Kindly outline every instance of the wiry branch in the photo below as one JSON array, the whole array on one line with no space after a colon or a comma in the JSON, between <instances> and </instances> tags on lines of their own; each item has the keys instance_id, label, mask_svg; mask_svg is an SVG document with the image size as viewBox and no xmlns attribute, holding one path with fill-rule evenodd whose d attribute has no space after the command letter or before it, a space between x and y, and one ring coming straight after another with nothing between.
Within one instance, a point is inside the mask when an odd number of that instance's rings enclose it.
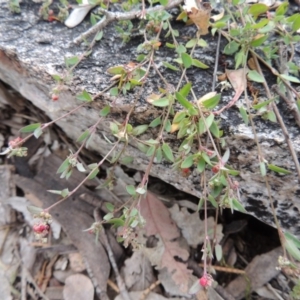
<instances>
[{"instance_id":1,"label":"wiry branch","mask_svg":"<svg viewBox=\"0 0 300 300\"><path fill-rule=\"evenodd\" d=\"M169 2L168 5L164 6L159 5L159 6L152 7L147 9L143 12L142 10L127 12L124 13L120 12L111 12L100 8L99 11L104 14L104 17L97 23L88 30L76 38L75 38L73 43L78 44L84 40L85 39L94 34L95 34L104 28L110 23L114 21L131 20L137 18L138 16L148 14L157 11L169 9L177 6L183 2L183 0L175 0Z\"/></svg>"}]
</instances>

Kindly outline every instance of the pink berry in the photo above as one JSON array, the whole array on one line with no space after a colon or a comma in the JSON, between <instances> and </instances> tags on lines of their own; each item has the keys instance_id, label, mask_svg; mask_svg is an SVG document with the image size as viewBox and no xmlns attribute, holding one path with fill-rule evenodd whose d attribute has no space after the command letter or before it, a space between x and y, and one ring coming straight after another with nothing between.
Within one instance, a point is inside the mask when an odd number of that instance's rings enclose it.
<instances>
[{"instance_id":1,"label":"pink berry","mask_svg":"<svg viewBox=\"0 0 300 300\"><path fill-rule=\"evenodd\" d=\"M210 284L208 284L209 282L208 277L205 275L201 277L199 281L199 282L202 287L206 287Z\"/></svg>"}]
</instances>

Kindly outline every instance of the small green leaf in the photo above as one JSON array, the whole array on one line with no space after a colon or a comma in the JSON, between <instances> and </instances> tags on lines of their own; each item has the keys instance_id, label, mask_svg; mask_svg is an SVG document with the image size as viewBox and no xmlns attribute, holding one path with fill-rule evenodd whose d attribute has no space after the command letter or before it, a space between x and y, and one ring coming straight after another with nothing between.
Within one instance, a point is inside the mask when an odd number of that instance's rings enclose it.
<instances>
[{"instance_id":1,"label":"small green leaf","mask_svg":"<svg viewBox=\"0 0 300 300\"><path fill-rule=\"evenodd\" d=\"M82 163L78 163L77 162L76 167L79 172L86 172L86 171Z\"/></svg>"},{"instance_id":2,"label":"small green leaf","mask_svg":"<svg viewBox=\"0 0 300 300\"><path fill-rule=\"evenodd\" d=\"M162 148L163 153L164 155L169 161L174 162L174 158L172 150L168 144L167 143L163 143Z\"/></svg>"},{"instance_id":3,"label":"small green leaf","mask_svg":"<svg viewBox=\"0 0 300 300\"><path fill-rule=\"evenodd\" d=\"M162 159L163 156L161 147L158 147L155 155L155 163L161 163Z\"/></svg>"},{"instance_id":4,"label":"small green leaf","mask_svg":"<svg viewBox=\"0 0 300 300\"><path fill-rule=\"evenodd\" d=\"M296 83L300 83L300 80L296 77L290 75L282 74L281 73L280 77L288 81Z\"/></svg>"},{"instance_id":5,"label":"small green leaf","mask_svg":"<svg viewBox=\"0 0 300 300\"><path fill-rule=\"evenodd\" d=\"M117 96L119 93L118 87L114 87L110 89L110 95L113 96Z\"/></svg>"},{"instance_id":6,"label":"small green leaf","mask_svg":"<svg viewBox=\"0 0 300 300\"><path fill-rule=\"evenodd\" d=\"M285 232L284 234L287 239L288 237L288 239L293 241L293 243L297 246L295 247L300 248L300 240L297 238L292 234L288 232Z\"/></svg>"},{"instance_id":7,"label":"small green leaf","mask_svg":"<svg viewBox=\"0 0 300 300\"><path fill-rule=\"evenodd\" d=\"M38 127L38 128L34 130L33 134L37 140L40 136L41 136L43 132L41 128L42 127Z\"/></svg>"},{"instance_id":8,"label":"small green leaf","mask_svg":"<svg viewBox=\"0 0 300 300\"><path fill-rule=\"evenodd\" d=\"M251 14L255 17L257 17L262 14L266 12L267 10L268 12L268 6L264 4L260 3L256 3L258 4L253 4L248 11Z\"/></svg>"},{"instance_id":9,"label":"small green leaf","mask_svg":"<svg viewBox=\"0 0 300 300\"><path fill-rule=\"evenodd\" d=\"M129 185L125 187L127 188L126 189L129 195L134 196L136 195L136 191L134 186L133 185Z\"/></svg>"},{"instance_id":10,"label":"small green leaf","mask_svg":"<svg viewBox=\"0 0 300 300\"><path fill-rule=\"evenodd\" d=\"M103 35L103 31L99 31L96 36L95 39L96 41L100 41L102 39Z\"/></svg>"},{"instance_id":11,"label":"small green leaf","mask_svg":"<svg viewBox=\"0 0 300 300\"><path fill-rule=\"evenodd\" d=\"M107 105L105 106L101 109L101 110L99 114L101 117L106 117L110 112L110 107L111 106Z\"/></svg>"},{"instance_id":12,"label":"small green leaf","mask_svg":"<svg viewBox=\"0 0 300 300\"><path fill-rule=\"evenodd\" d=\"M186 52L186 48L181 44L176 48L176 52L179 54L185 53Z\"/></svg>"},{"instance_id":13,"label":"small green leaf","mask_svg":"<svg viewBox=\"0 0 300 300\"><path fill-rule=\"evenodd\" d=\"M237 52L240 46L237 42L233 41L230 42L225 46L224 53L228 55L235 54L233 53Z\"/></svg>"},{"instance_id":14,"label":"small green leaf","mask_svg":"<svg viewBox=\"0 0 300 300\"><path fill-rule=\"evenodd\" d=\"M82 93L76 96L77 99L85 102L92 102L93 100L92 96L86 91L84 90L83 89Z\"/></svg>"},{"instance_id":15,"label":"small green leaf","mask_svg":"<svg viewBox=\"0 0 300 300\"><path fill-rule=\"evenodd\" d=\"M275 115L274 111L268 111L266 115L267 119L271 121L272 122L276 123L277 121L276 115Z\"/></svg>"},{"instance_id":16,"label":"small green leaf","mask_svg":"<svg viewBox=\"0 0 300 300\"><path fill-rule=\"evenodd\" d=\"M174 71L178 71L181 70L177 67L167 62L163 62L163 64L165 67Z\"/></svg>"},{"instance_id":17,"label":"small green leaf","mask_svg":"<svg viewBox=\"0 0 300 300\"><path fill-rule=\"evenodd\" d=\"M68 68L78 63L79 61L79 57L77 56L72 56L74 57L66 58L65 59L65 63Z\"/></svg>"},{"instance_id":18,"label":"small green leaf","mask_svg":"<svg viewBox=\"0 0 300 300\"><path fill-rule=\"evenodd\" d=\"M181 162L181 167L182 169L189 168L193 165L194 161L193 160L193 155L189 155L191 156L186 157L182 163Z\"/></svg>"},{"instance_id":19,"label":"small green leaf","mask_svg":"<svg viewBox=\"0 0 300 300\"><path fill-rule=\"evenodd\" d=\"M210 67L208 66L197 59L192 59L192 65L199 68L204 69L206 69Z\"/></svg>"},{"instance_id":20,"label":"small green leaf","mask_svg":"<svg viewBox=\"0 0 300 300\"><path fill-rule=\"evenodd\" d=\"M99 172L99 168L97 167L98 168L94 168L94 170L88 175L88 179L90 179L90 180L96 177Z\"/></svg>"},{"instance_id":21,"label":"small green leaf","mask_svg":"<svg viewBox=\"0 0 300 300\"><path fill-rule=\"evenodd\" d=\"M114 66L107 69L107 72L112 75L120 75L124 73L125 71L125 70L124 66L120 65L116 66Z\"/></svg>"},{"instance_id":22,"label":"small green leaf","mask_svg":"<svg viewBox=\"0 0 300 300\"><path fill-rule=\"evenodd\" d=\"M159 107L165 107L169 105L169 99L167 98L161 98L156 100L155 100L150 103L153 105Z\"/></svg>"},{"instance_id":23,"label":"small green leaf","mask_svg":"<svg viewBox=\"0 0 300 300\"><path fill-rule=\"evenodd\" d=\"M237 199L233 198L234 199L230 199L232 200L232 204L234 209L235 210L239 211L243 213L247 213L247 212L244 207Z\"/></svg>"},{"instance_id":24,"label":"small green leaf","mask_svg":"<svg viewBox=\"0 0 300 300\"><path fill-rule=\"evenodd\" d=\"M60 166L58 170L57 169L57 174L64 172L69 166L70 165L69 160L69 158L67 158Z\"/></svg>"},{"instance_id":25,"label":"small green leaf","mask_svg":"<svg viewBox=\"0 0 300 300\"><path fill-rule=\"evenodd\" d=\"M61 192L61 196L65 198L66 197L69 195L69 191L67 187L65 190L64 188Z\"/></svg>"},{"instance_id":26,"label":"small green leaf","mask_svg":"<svg viewBox=\"0 0 300 300\"><path fill-rule=\"evenodd\" d=\"M257 47L262 45L268 38L269 36L267 35L265 35L261 37L251 41L250 45L253 47Z\"/></svg>"},{"instance_id":27,"label":"small green leaf","mask_svg":"<svg viewBox=\"0 0 300 300\"><path fill-rule=\"evenodd\" d=\"M181 53L181 57L183 64L185 68L188 68L192 66L193 60L189 54L185 53Z\"/></svg>"},{"instance_id":28,"label":"small green leaf","mask_svg":"<svg viewBox=\"0 0 300 300\"><path fill-rule=\"evenodd\" d=\"M113 213L112 214L111 212L107 214L102 218L107 221L111 220L114 216Z\"/></svg>"},{"instance_id":29,"label":"small green leaf","mask_svg":"<svg viewBox=\"0 0 300 300\"><path fill-rule=\"evenodd\" d=\"M144 195L146 193L146 189L143 187L139 187L136 189L136 193L141 194L139 195Z\"/></svg>"},{"instance_id":30,"label":"small green leaf","mask_svg":"<svg viewBox=\"0 0 300 300\"><path fill-rule=\"evenodd\" d=\"M20 132L26 133L33 132L38 128L41 127L41 123L33 123L35 124L31 124L24 127L20 129Z\"/></svg>"},{"instance_id":31,"label":"small green leaf","mask_svg":"<svg viewBox=\"0 0 300 300\"><path fill-rule=\"evenodd\" d=\"M259 74L256 70L250 70L247 75L249 79L250 80L261 83L265 82L265 80L263 76Z\"/></svg>"},{"instance_id":32,"label":"small green leaf","mask_svg":"<svg viewBox=\"0 0 300 300\"><path fill-rule=\"evenodd\" d=\"M158 117L152 121L149 125L149 127L154 128L161 124L161 117Z\"/></svg>"},{"instance_id":33,"label":"small green leaf","mask_svg":"<svg viewBox=\"0 0 300 300\"><path fill-rule=\"evenodd\" d=\"M196 39L192 39L188 41L185 46L186 48L190 48L194 47L197 43L197 40Z\"/></svg>"},{"instance_id":34,"label":"small green leaf","mask_svg":"<svg viewBox=\"0 0 300 300\"><path fill-rule=\"evenodd\" d=\"M182 97L187 97L191 89L192 84L190 83L192 82L189 82L183 86L179 91L180 95L184 96Z\"/></svg>"},{"instance_id":35,"label":"small green leaf","mask_svg":"<svg viewBox=\"0 0 300 300\"><path fill-rule=\"evenodd\" d=\"M121 227L125 225L124 219L123 221L121 218L113 218L107 221L110 224L112 224L116 227ZM125 240L121 239L118 241L121 242Z\"/></svg>"},{"instance_id":36,"label":"small green leaf","mask_svg":"<svg viewBox=\"0 0 300 300\"><path fill-rule=\"evenodd\" d=\"M222 248L220 244L217 244L215 247L215 252L217 261L221 261L221 260L223 256Z\"/></svg>"},{"instance_id":37,"label":"small green leaf","mask_svg":"<svg viewBox=\"0 0 300 300\"><path fill-rule=\"evenodd\" d=\"M260 162L260 168L261 174L263 177L266 176L266 167L264 162Z\"/></svg>"},{"instance_id":38,"label":"small green leaf","mask_svg":"<svg viewBox=\"0 0 300 300\"><path fill-rule=\"evenodd\" d=\"M254 109L258 110L262 108L263 107L267 106L267 105L275 100L275 98L272 98L272 99L265 101L262 102L252 106Z\"/></svg>"},{"instance_id":39,"label":"small green leaf","mask_svg":"<svg viewBox=\"0 0 300 300\"><path fill-rule=\"evenodd\" d=\"M54 74L53 76L52 74L53 79L58 82L62 80L62 78L58 75Z\"/></svg>"},{"instance_id":40,"label":"small green leaf","mask_svg":"<svg viewBox=\"0 0 300 300\"><path fill-rule=\"evenodd\" d=\"M218 94L213 97L209 99L205 100L201 102L205 108L209 109L213 109L216 105L217 106L220 100L221 96L221 94Z\"/></svg>"},{"instance_id":41,"label":"small green leaf","mask_svg":"<svg viewBox=\"0 0 300 300\"><path fill-rule=\"evenodd\" d=\"M142 134L148 129L148 125L140 125L138 126L134 128L133 127L132 134L132 135L137 136Z\"/></svg>"},{"instance_id":42,"label":"small green leaf","mask_svg":"<svg viewBox=\"0 0 300 300\"><path fill-rule=\"evenodd\" d=\"M204 170L206 165L205 161L201 156L197 164L197 169L199 173L202 173Z\"/></svg>"},{"instance_id":43,"label":"small green leaf","mask_svg":"<svg viewBox=\"0 0 300 300\"><path fill-rule=\"evenodd\" d=\"M300 252L297 246L294 241L294 239L291 239L290 236L285 234L284 246L291 256L292 255L295 259L300 260Z\"/></svg>"},{"instance_id":44,"label":"small green leaf","mask_svg":"<svg viewBox=\"0 0 300 300\"><path fill-rule=\"evenodd\" d=\"M27 206L27 210L32 214L35 215L39 215L42 211L43 213L43 209L32 205L28 205L30 206Z\"/></svg>"},{"instance_id":45,"label":"small green leaf","mask_svg":"<svg viewBox=\"0 0 300 300\"><path fill-rule=\"evenodd\" d=\"M198 46L202 47L203 48L208 47L208 46L207 42L203 39L199 39L198 42Z\"/></svg>"},{"instance_id":46,"label":"small green leaf","mask_svg":"<svg viewBox=\"0 0 300 300\"><path fill-rule=\"evenodd\" d=\"M126 157L122 157L120 161L121 164L126 165L131 164L133 161L134 160L133 157L129 156L124 156Z\"/></svg>"},{"instance_id":47,"label":"small green leaf","mask_svg":"<svg viewBox=\"0 0 300 300\"><path fill-rule=\"evenodd\" d=\"M239 110L243 120L246 125L248 126L249 122L249 118L247 112L243 106L239 107Z\"/></svg>"},{"instance_id":48,"label":"small green leaf","mask_svg":"<svg viewBox=\"0 0 300 300\"><path fill-rule=\"evenodd\" d=\"M105 205L106 209L110 212L113 212L115 210L115 206L111 203L110 202L106 202Z\"/></svg>"},{"instance_id":49,"label":"small green leaf","mask_svg":"<svg viewBox=\"0 0 300 300\"><path fill-rule=\"evenodd\" d=\"M222 135L222 131L219 130L219 127L216 121L213 121L209 129L209 131L215 136L213 137L220 138Z\"/></svg>"},{"instance_id":50,"label":"small green leaf","mask_svg":"<svg viewBox=\"0 0 300 300\"><path fill-rule=\"evenodd\" d=\"M146 153L146 156L151 157L154 153L156 149L156 146L153 145L149 147Z\"/></svg>"},{"instance_id":51,"label":"small green leaf","mask_svg":"<svg viewBox=\"0 0 300 300\"><path fill-rule=\"evenodd\" d=\"M78 137L77 142L81 142L85 140L90 135L90 131L88 129L86 130Z\"/></svg>"},{"instance_id":52,"label":"small green leaf","mask_svg":"<svg viewBox=\"0 0 300 300\"><path fill-rule=\"evenodd\" d=\"M188 109L194 106L183 96L178 92L175 93L176 98L180 104L184 107Z\"/></svg>"},{"instance_id":53,"label":"small green leaf","mask_svg":"<svg viewBox=\"0 0 300 300\"><path fill-rule=\"evenodd\" d=\"M53 194L62 195L62 191L60 190L46 190L49 192Z\"/></svg>"},{"instance_id":54,"label":"small green leaf","mask_svg":"<svg viewBox=\"0 0 300 300\"><path fill-rule=\"evenodd\" d=\"M208 195L208 200L209 200L213 207L218 208L218 205L215 199L212 195Z\"/></svg>"},{"instance_id":55,"label":"small green leaf","mask_svg":"<svg viewBox=\"0 0 300 300\"><path fill-rule=\"evenodd\" d=\"M267 166L269 167L267 168L275 172L282 174L291 174L291 171L289 171L285 169L272 164L268 164Z\"/></svg>"},{"instance_id":56,"label":"small green leaf","mask_svg":"<svg viewBox=\"0 0 300 300\"><path fill-rule=\"evenodd\" d=\"M269 21L267 25L264 27L259 29L258 32L261 33L267 33L273 31L276 25L275 24L273 21Z\"/></svg>"},{"instance_id":57,"label":"small green leaf","mask_svg":"<svg viewBox=\"0 0 300 300\"><path fill-rule=\"evenodd\" d=\"M283 15L285 14L288 9L289 5L289 3L290 2L286 1L282 3L277 7L277 8L275 12L276 16Z\"/></svg>"}]
</instances>

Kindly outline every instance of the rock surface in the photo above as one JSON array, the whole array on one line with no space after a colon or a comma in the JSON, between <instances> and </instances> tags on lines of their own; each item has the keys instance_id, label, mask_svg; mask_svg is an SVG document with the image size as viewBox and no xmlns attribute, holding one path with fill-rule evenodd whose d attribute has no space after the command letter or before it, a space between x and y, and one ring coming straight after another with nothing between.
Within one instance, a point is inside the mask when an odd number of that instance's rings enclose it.
<instances>
[{"instance_id":1,"label":"rock surface","mask_svg":"<svg viewBox=\"0 0 300 300\"><path fill-rule=\"evenodd\" d=\"M139 35L125 45L117 35L112 24L105 29L103 39L95 45L92 53L75 69L73 78L60 94L58 101L52 101L51 96L55 83L51 75L58 74L62 75L65 69L64 58L82 54L85 49L84 45L75 45L72 41L90 26L88 20L72 30L59 23L42 21L38 16L39 5L27 0L21 3L21 14L11 14L4 3L0 2L0 79L20 93L53 120L80 104L74 96L84 89L94 95L111 84L110 77L106 71L109 67L130 62L136 58L136 48L144 39ZM241 199L247 211L268 224L274 224L265 181L260 175L257 148L252 129L244 124L236 108L234 106L221 117L227 144L231 151L230 163L235 169L240 170L239 182ZM110 118L98 125L96 134L89 147L104 156L112 147L103 137L103 133L110 138L109 121L114 119L122 123L137 96L138 104L131 117L131 124L148 124L161 113L145 101L146 96L156 91L161 84L158 76L150 72L151 82L146 84L141 96L138 91L114 98L105 93L91 104L81 108L73 114L56 122L71 139L76 140L79 135L98 120L100 109L109 104L111 108ZM278 124L260 120L256 122L257 135L265 157L268 162L290 170L290 175L280 176L271 171L267 175L277 215L283 227L300 237L300 187L293 161L281 130ZM209 36L205 39L210 46L206 48L198 48L194 56L211 67L207 70L189 70L187 74L197 88L196 93L199 98L206 93L211 91L211 84L217 38ZM201 198L200 182L199 175L193 171L187 178L171 169L171 164L164 162L160 164L155 163L151 170L151 175L171 184L178 189ZM282 112L294 148L299 157L300 149L300 136L298 128L286 109L282 108ZM126 154L135 158L129 168L145 171L149 159L138 150L134 143L130 143L126 150ZM167 71L160 67L167 79L176 85L179 79L180 73ZM195 35L195 28L181 26L175 23L176 28L189 37ZM170 54L164 50L159 50L156 61L159 66L162 60L168 61ZM178 143L174 135L165 135L163 139L176 149ZM221 106L230 101L234 92L231 90L222 94ZM156 138L154 129L142 137L144 138ZM222 42L221 49L225 48Z\"/></svg>"}]
</instances>

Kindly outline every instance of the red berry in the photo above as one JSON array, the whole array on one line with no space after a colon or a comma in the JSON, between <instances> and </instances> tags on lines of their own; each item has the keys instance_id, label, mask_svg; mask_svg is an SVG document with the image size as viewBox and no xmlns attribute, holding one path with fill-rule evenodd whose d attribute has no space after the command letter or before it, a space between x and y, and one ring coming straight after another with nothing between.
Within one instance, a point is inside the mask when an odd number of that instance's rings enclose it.
<instances>
[{"instance_id":1,"label":"red berry","mask_svg":"<svg viewBox=\"0 0 300 300\"><path fill-rule=\"evenodd\" d=\"M212 167L212 172L216 174L217 173L218 173L220 169L219 165L214 165L216 166Z\"/></svg>"},{"instance_id":2,"label":"red berry","mask_svg":"<svg viewBox=\"0 0 300 300\"><path fill-rule=\"evenodd\" d=\"M54 94L52 96L52 100L55 101L57 101L59 99L58 95Z\"/></svg>"}]
</instances>

